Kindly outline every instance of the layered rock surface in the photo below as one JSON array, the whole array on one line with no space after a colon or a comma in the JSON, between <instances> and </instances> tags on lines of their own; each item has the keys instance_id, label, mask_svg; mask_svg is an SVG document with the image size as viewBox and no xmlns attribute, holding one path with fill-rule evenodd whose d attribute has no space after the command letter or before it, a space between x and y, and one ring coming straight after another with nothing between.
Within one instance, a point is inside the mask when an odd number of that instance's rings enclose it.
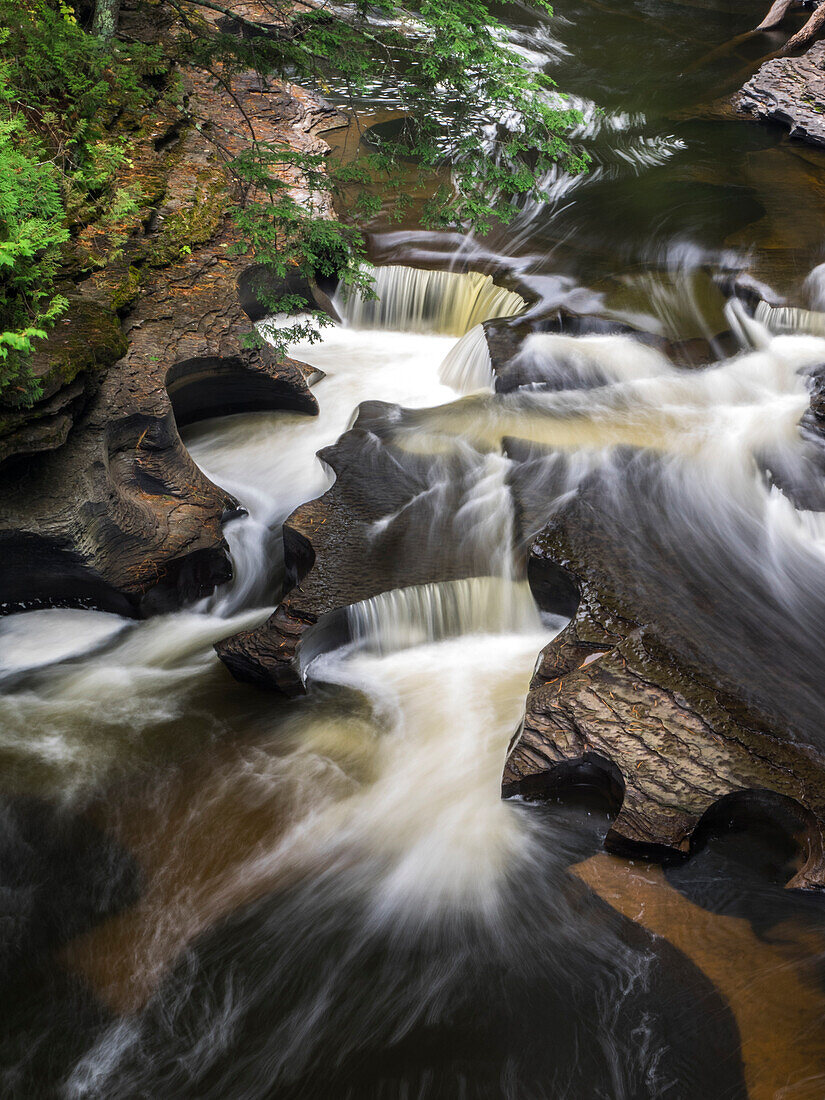
<instances>
[{"instance_id":1,"label":"layered rock surface","mask_svg":"<svg viewBox=\"0 0 825 1100\"><path fill-rule=\"evenodd\" d=\"M293 361L275 362L268 350L249 349L244 339L262 310L250 282L249 261L235 252L239 236L228 214L231 196L224 168L226 155L240 152L246 140L236 125L238 103L260 140L279 140L306 151L321 152L327 148L317 133L341 122L334 111L292 86L262 86L251 74L234 77L231 95L199 73L182 74L190 99L190 122L173 113L155 119L133 152L132 163L149 205L143 213L146 231L133 234L122 248L123 257L78 285L70 312L41 350L46 399L29 412L11 412L0 446L0 458L6 458L0 482L0 608L6 611L48 605L81 605L140 615L171 607L208 591L231 575L221 523L237 504L199 471L181 442L177 427L203 417L254 408L286 408L317 413L310 369ZM201 114L221 129L221 142L214 142L196 120ZM310 201L298 174L288 180L298 201ZM329 305L323 294L305 284L306 299Z\"/></svg>"},{"instance_id":2,"label":"layered rock surface","mask_svg":"<svg viewBox=\"0 0 825 1100\"><path fill-rule=\"evenodd\" d=\"M815 596L794 623L773 612L776 596L763 574L724 550L724 542L695 536L690 505L676 510L664 491L661 471L626 468L623 473L637 484L636 507L611 477L598 477L546 527L532 547L529 574L538 600L548 610L569 608L571 585L579 592L579 607L569 626L543 651L532 683L523 724L509 752L503 775L504 796L545 797L570 780L595 783L610 791L619 810L606 841L615 851L658 855L688 853L702 816L721 800L772 806L793 817L805 840L806 858L791 885L812 888L825 886L825 798L822 781L825 765L816 696L823 672L819 655L810 651L809 634L821 609ZM743 547L756 532L743 522L739 532Z\"/></svg>"},{"instance_id":3,"label":"layered rock surface","mask_svg":"<svg viewBox=\"0 0 825 1100\"><path fill-rule=\"evenodd\" d=\"M825 146L825 42L816 42L803 56L773 58L765 62L734 98L734 106L738 111L755 119L775 121L787 128L791 136L818 146Z\"/></svg>"}]
</instances>

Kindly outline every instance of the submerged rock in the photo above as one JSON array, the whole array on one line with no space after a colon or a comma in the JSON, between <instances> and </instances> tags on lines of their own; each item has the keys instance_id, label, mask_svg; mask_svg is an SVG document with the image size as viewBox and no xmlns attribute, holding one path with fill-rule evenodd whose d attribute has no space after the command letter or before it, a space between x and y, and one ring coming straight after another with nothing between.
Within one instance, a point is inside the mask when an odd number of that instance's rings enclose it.
<instances>
[{"instance_id":1,"label":"submerged rock","mask_svg":"<svg viewBox=\"0 0 825 1100\"><path fill-rule=\"evenodd\" d=\"M138 898L139 880L136 863L124 850L78 814L36 798L7 796L0 799L0 997L4 1006L0 1019L0 1093L11 1100L62 1095L61 1082L112 1018L82 981L68 975L55 954L68 940L129 906Z\"/></svg>"},{"instance_id":2,"label":"submerged rock","mask_svg":"<svg viewBox=\"0 0 825 1100\"><path fill-rule=\"evenodd\" d=\"M0 800L0 986L38 964L64 942L137 900L138 872L132 858L85 819L39 799L26 797L5 797Z\"/></svg>"}]
</instances>

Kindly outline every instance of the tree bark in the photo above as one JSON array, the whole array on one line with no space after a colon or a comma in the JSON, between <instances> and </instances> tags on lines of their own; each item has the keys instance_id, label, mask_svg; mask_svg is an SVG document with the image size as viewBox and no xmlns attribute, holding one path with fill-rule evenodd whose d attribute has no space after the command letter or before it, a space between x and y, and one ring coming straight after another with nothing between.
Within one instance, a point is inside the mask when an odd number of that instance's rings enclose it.
<instances>
[{"instance_id":1,"label":"tree bark","mask_svg":"<svg viewBox=\"0 0 825 1100\"><path fill-rule=\"evenodd\" d=\"M117 33L120 10L121 0L96 0L95 11L92 28L94 34L107 41L113 38Z\"/></svg>"},{"instance_id":2,"label":"tree bark","mask_svg":"<svg viewBox=\"0 0 825 1100\"><path fill-rule=\"evenodd\" d=\"M790 7L794 4L795 0L775 0L767 14L763 20L756 29L761 30L771 29L777 26L782 22Z\"/></svg>"},{"instance_id":3,"label":"tree bark","mask_svg":"<svg viewBox=\"0 0 825 1100\"><path fill-rule=\"evenodd\" d=\"M822 30L825 25L825 4L821 4L812 14L808 20L799 31L790 38L781 51L785 55L809 44Z\"/></svg>"}]
</instances>

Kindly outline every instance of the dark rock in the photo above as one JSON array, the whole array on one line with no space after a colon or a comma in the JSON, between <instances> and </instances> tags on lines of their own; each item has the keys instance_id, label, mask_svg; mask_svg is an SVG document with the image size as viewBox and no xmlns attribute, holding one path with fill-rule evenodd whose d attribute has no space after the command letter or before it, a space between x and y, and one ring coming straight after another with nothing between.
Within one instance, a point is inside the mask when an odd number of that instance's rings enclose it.
<instances>
[{"instance_id":1,"label":"dark rock","mask_svg":"<svg viewBox=\"0 0 825 1100\"><path fill-rule=\"evenodd\" d=\"M0 1016L0 1093L11 1100L62 1096L61 1083L112 1018L79 979L69 976L54 953L70 939L136 902L139 888L138 868L132 858L88 821L71 811L32 797L3 797L0 801L0 996L4 1008Z\"/></svg>"},{"instance_id":2,"label":"dark rock","mask_svg":"<svg viewBox=\"0 0 825 1100\"><path fill-rule=\"evenodd\" d=\"M484 327L491 358L496 392L507 393L525 386L548 390L587 388L605 384L607 379L592 373L584 375L575 364L560 356L552 362L542 363L528 360L520 351L527 336L536 333L555 333L573 336L590 335L621 335L631 337L640 344L658 350L677 366L692 368L706 365L718 359L717 349L705 338L674 341L598 314L578 313L566 307L554 309L548 314L529 318L497 319L486 321ZM732 355L736 349L728 332L718 338Z\"/></svg>"},{"instance_id":3,"label":"dark rock","mask_svg":"<svg viewBox=\"0 0 825 1100\"><path fill-rule=\"evenodd\" d=\"M238 232L227 213L230 197L221 153L194 127L163 119L132 155L145 191L154 195L149 235L126 243L123 263L113 262L81 284L66 325L61 322L43 350L59 362L64 385L45 397L53 402L81 377L93 377L98 388L80 416L62 406L32 410L29 429L6 437L7 462L0 490L0 539L5 549L0 581L0 611L53 605L90 606L137 616L168 609L204 594L231 576L221 522L237 510L237 502L210 482L190 458L177 427L208 416L257 408L291 408L314 414L318 407L307 386L319 374L292 361L275 363L269 351L245 347L251 316L261 316L253 285L263 274L238 253ZM287 113L265 88L239 74L234 91L259 138L288 141L314 153L327 148L315 133L334 124L329 109L289 86L274 90L291 105ZM188 89L207 117L236 119L236 107L224 91L192 72L185 74ZM88 315L111 336L104 344L118 359L100 382L98 368L109 362L74 318ZM295 195L303 196L301 179L295 178ZM232 137L239 152L246 138ZM114 311L124 316L122 331Z\"/></svg>"},{"instance_id":4,"label":"dark rock","mask_svg":"<svg viewBox=\"0 0 825 1100\"><path fill-rule=\"evenodd\" d=\"M454 516L478 467L459 455L439 458L409 453L394 445L390 439L402 410L377 401L362 405L354 428L318 454L337 476L327 494L298 508L284 524L284 549L287 584L291 589L270 619L260 627L231 637L215 646L219 656L237 678L294 695L303 692L306 667L317 654L347 639L345 607L393 589L484 574L486 562L452 527Z\"/></svg>"},{"instance_id":5,"label":"dark rock","mask_svg":"<svg viewBox=\"0 0 825 1100\"><path fill-rule=\"evenodd\" d=\"M278 275L265 265L257 264L244 270L238 280L238 292L241 306L251 321L259 321L273 312L268 304L290 295L303 300L303 306L292 308L291 313L300 313L303 309L310 310L319 309L338 320L329 294L314 281L297 272L283 276Z\"/></svg>"},{"instance_id":6,"label":"dark rock","mask_svg":"<svg viewBox=\"0 0 825 1100\"><path fill-rule=\"evenodd\" d=\"M0 1094L6 1100L57 1100L66 1095L65 1081L107 1026L114 1022L111 1015L82 981L67 974L58 963L45 963L21 972L2 987L3 1011L0 1015Z\"/></svg>"},{"instance_id":7,"label":"dark rock","mask_svg":"<svg viewBox=\"0 0 825 1100\"><path fill-rule=\"evenodd\" d=\"M307 379L314 373L311 368L288 358L276 364L268 348L262 348L261 361L273 365L270 371L250 371L241 358L196 358L177 363L166 374L166 388L171 401L176 422L179 428L200 420L249 411L271 409L290 409L313 415L317 414L317 402L307 387Z\"/></svg>"},{"instance_id":8,"label":"dark rock","mask_svg":"<svg viewBox=\"0 0 825 1100\"><path fill-rule=\"evenodd\" d=\"M542 798L569 779L571 767L586 766L607 787L621 791L622 805L606 839L612 850L657 856L687 854L702 817L723 798L758 801L770 793L794 805L803 834L805 860L791 885L809 888L825 886L825 762L820 701L825 669L818 637L823 610L814 579L799 603L773 582L774 563L745 548L760 546L758 519L723 511L729 523L725 537L714 537L722 518L705 515L700 538L689 490L657 465L639 457L625 461L618 476L602 473L552 519L533 546L529 574L536 596L549 611L568 609L571 583L579 590L579 606L573 621L543 652L529 694L524 721L509 754L503 776L503 794ZM784 567L792 577L814 565L793 547Z\"/></svg>"},{"instance_id":9,"label":"dark rock","mask_svg":"<svg viewBox=\"0 0 825 1100\"><path fill-rule=\"evenodd\" d=\"M68 314L59 321L47 340L41 344L32 357L31 368L41 387L42 395L30 408L12 404L0 405L0 464L11 458L58 448L65 442L71 428L99 387L102 376L128 349L116 313L99 303L75 294L69 296Z\"/></svg>"},{"instance_id":10,"label":"dark rock","mask_svg":"<svg viewBox=\"0 0 825 1100\"><path fill-rule=\"evenodd\" d=\"M815 145L825 146L825 42L817 42L801 57L779 57L767 61L733 98L734 105L739 112L755 119L775 121L788 129L791 136Z\"/></svg>"},{"instance_id":11,"label":"dark rock","mask_svg":"<svg viewBox=\"0 0 825 1100\"><path fill-rule=\"evenodd\" d=\"M123 850L82 817L32 797L6 797L0 800L0 987L22 971L39 965L44 957L75 936L134 902L138 894L138 873L135 863Z\"/></svg>"}]
</instances>

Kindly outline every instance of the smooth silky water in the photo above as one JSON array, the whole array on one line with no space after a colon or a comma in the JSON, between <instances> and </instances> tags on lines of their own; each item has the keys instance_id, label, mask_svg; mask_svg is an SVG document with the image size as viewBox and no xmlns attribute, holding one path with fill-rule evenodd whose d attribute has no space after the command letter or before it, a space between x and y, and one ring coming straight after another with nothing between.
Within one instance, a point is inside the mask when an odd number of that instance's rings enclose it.
<instances>
[{"instance_id":1,"label":"smooth silky water","mask_svg":"<svg viewBox=\"0 0 825 1100\"><path fill-rule=\"evenodd\" d=\"M825 360L816 214L805 188L823 155L793 150L758 128L702 120L696 106L722 93L746 57L725 57L692 74L689 65L755 21L751 3L608 5L568 0L555 22L512 28L514 43L579 97L596 166L588 179L548 178L549 207L526 205L511 228L488 240L559 304L587 302L670 340L706 339L714 362L688 374L660 351L623 336L533 335L519 353L538 387L498 396L480 321L521 311L522 302L484 277L406 269L403 239L392 267L378 269L379 303L338 302L347 322L291 353L327 373L315 388L321 414L253 413L198 425L185 433L194 460L249 511L226 527L235 579L197 606L141 623L88 611L41 611L0 621L0 754L6 791L47 796L83 813L133 854L140 872L139 900L63 948L58 966L97 1006L83 1027L62 981L36 986L8 1008L0 1037L0 1095L239 1100L258 1098L534 1098L819 1100L825 1093L825 923L820 902L783 891L797 852L779 829L718 830L686 864L665 869L613 859L601 850L611 809L587 791L543 807L500 801L501 771L539 651L565 624L536 612L513 531L519 469L541 490L529 517L535 529L573 492L591 492L651 612L680 629L718 676L820 741L825 524L820 501L795 508L775 480L813 490L820 475L796 427L808 404L806 373ZM352 642L312 663L306 698L288 702L233 682L212 651L215 641L264 621L281 596L283 519L331 483L315 452L339 438L365 399L404 408L391 422L394 445L427 454L459 452L474 471L451 526L480 564L476 578L395 590L348 609ZM761 311L753 321L718 294L705 270L753 248L761 274L799 292L808 313Z\"/></svg>"}]
</instances>

